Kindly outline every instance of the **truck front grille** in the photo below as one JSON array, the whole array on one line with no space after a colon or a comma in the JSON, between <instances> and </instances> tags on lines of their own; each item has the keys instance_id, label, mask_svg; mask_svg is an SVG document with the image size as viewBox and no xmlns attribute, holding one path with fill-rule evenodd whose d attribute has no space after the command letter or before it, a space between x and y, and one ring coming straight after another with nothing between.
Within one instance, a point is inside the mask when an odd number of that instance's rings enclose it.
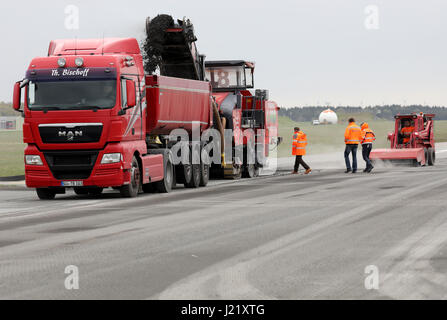
<instances>
[{"instance_id":1,"label":"truck front grille","mask_svg":"<svg viewBox=\"0 0 447 320\"><path fill-rule=\"evenodd\" d=\"M43 153L53 175L57 179L86 179L90 176L99 153L99 150L71 150L67 151L47 151Z\"/></svg>"},{"instance_id":2,"label":"truck front grille","mask_svg":"<svg viewBox=\"0 0 447 320\"><path fill-rule=\"evenodd\" d=\"M39 126L39 132L43 143L91 143L98 142L101 136L103 127L102 124L94 125L82 125L70 126L68 127L64 124L56 125L58 124L44 124Z\"/></svg>"}]
</instances>

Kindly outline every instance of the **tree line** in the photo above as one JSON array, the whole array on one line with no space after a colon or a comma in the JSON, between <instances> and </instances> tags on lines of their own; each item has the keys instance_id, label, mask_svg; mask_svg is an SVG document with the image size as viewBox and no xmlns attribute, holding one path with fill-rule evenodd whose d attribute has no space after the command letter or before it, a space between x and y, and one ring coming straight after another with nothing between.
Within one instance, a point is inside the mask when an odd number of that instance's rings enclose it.
<instances>
[{"instance_id":1,"label":"tree line","mask_svg":"<svg viewBox=\"0 0 447 320\"><path fill-rule=\"evenodd\" d=\"M370 113L375 119L388 120L393 120L395 114L409 114L415 112L432 113L436 114L436 120L447 120L447 108L439 106L432 106L413 105L409 106L393 105L386 105L382 106L377 106L359 107L347 106L329 107L338 114L349 114ZM280 116L285 116L294 121L301 122L311 121L317 119L322 111L328 109L328 107L316 106L306 106L304 107L282 108L278 111Z\"/></svg>"}]
</instances>

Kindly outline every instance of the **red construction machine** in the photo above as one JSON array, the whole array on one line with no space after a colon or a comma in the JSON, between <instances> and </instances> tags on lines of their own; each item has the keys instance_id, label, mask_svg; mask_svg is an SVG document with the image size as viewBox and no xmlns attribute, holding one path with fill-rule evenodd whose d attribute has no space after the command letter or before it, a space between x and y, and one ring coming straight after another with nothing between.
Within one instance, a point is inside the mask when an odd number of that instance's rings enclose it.
<instances>
[{"instance_id":1,"label":"red construction machine","mask_svg":"<svg viewBox=\"0 0 447 320\"><path fill-rule=\"evenodd\" d=\"M391 144L391 149L376 149L371 152L370 159L374 162L380 161L391 162L394 164L411 164L415 166L427 165L432 166L435 162L434 120L435 114L412 113L408 115L395 115L395 131L388 134L388 139Z\"/></svg>"},{"instance_id":2,"label":"red construction machine","mask_svg":"<svg viewBox=\"0 0 447 320\"><path fill-rule=\"evenodd\" d=\"M219 114L215 122L220 124L225 131L232 132L233 140L227 141L232 138L225 134L227 145L226 151L231 149L233 153L223 152L222 159L223 173L225 178L237 178L242 176L249 178L258 176L260 168L264 166L271 150L277 146L282 140L278 136L278 112L279 108L275 102L269 100L268 90L255 89L254 94L249 89L254 88L254 63L242 60L222 60L220 61L205 61L205 68L206 77L211 83Z\"/></svg>"}]
</instances>

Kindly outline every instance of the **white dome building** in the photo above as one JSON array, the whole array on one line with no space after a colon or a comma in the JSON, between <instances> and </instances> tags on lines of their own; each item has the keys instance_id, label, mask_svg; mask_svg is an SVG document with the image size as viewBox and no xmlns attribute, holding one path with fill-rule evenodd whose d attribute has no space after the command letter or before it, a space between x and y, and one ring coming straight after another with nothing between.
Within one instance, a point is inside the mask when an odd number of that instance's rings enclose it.
<instances>
[{"instance_id":1,"label":"white dome building","mask_svg":"<svg viewBox=\"0 0 447 320\"><path fill-rule=\"evenodd\" d=\"M335 112L330 109L329 109L322 111L319 116L319 120L320 124L337 124L338 120L338 118Z\"/></svg>"}]
</instances>

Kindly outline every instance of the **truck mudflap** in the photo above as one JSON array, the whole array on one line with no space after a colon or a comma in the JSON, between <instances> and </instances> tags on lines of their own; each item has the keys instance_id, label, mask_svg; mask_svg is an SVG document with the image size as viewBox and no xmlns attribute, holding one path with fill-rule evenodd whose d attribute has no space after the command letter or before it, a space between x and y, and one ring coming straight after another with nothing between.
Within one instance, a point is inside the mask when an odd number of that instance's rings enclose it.
<instances>
[{"instance_id":1,"label":"truck mudflap","mask_svg":"<svg viewBox=\"0 0 447 320\"><path fill-rule=\"evenodd\" d=\"M379 161L392 162L396 162L415 161L423 166L426 163L425 152L423 148L405 148L403 149L373 149L370 155L370 159L375 162Z\"/></svg>"}]
</instances>

